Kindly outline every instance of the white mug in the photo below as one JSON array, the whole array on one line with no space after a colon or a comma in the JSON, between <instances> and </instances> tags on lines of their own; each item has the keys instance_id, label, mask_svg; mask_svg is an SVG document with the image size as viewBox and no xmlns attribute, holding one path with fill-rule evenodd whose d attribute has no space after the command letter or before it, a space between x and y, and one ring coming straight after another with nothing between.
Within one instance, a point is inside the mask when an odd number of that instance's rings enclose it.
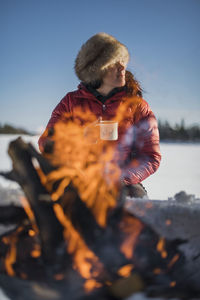
<instances>
[{"instance_id":1,"label":"white mug","mask_svg":"<svg viewBox=\"0 0 200 300\"><path fill-rule=\"evenodd\" d=\"M100 139L103 140L108 140L113 141L118 139L118 122L109 120L100 120L100 122L96 125L99 126L100 126Z\"/></svg>"}]
</instances>

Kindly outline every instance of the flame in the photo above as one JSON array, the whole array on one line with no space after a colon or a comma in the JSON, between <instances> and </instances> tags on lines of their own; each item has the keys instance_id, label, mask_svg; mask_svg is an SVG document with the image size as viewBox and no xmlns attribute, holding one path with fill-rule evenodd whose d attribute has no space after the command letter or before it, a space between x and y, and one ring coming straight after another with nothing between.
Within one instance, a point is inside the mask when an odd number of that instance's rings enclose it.
<instances>
[{"instance_id":1,"label":"flame","mask_svg":"<svg viewBox=\"0 0 200 300\"><path fill-rule=\"evenodd\" d=\"M61 177L65 176L66 180L65 184L62 186L60 195L62 194L67 184L71 181L77 190L82 200L91 211L95 217L96 220L101 226L106 227L106 217L109 210L115 207L116 203L116 199L118 191L114 183L118 180L120 176L120 172L118 168L114 164L110 163L114 149L107 147L105 155L103 152L103 143L98 146L97 152L90 155L90 151L91 145L89 145L84 141L86 143L79 148L85 151L78 151L83 152L81 158L83 161L78 164L75 160L74 162L77 165L62 169L65 173L60 174ZM72 150L71 154L72 158L69 160L73 162L74 158L73 157L74 155ZM106 166L109 170L109 175L106 174ZM106 180L108 179L110 181L108 186ZM58 189L56 192L59 197ZM66 128L64 129L60 131L66 131ZM96 153L95 161L93 160ZM61 138L56 137L60 140Z\"/></svg>"},{"instance_id":2,"label":"flame","mask_svg":"<svg viewBox=\"0 0 200 300\"><path fill-rule=\"evenodd\" d=\"M24 209L32 225L33 231L36 233L40 232L39 231L37 226L36 223L35 217L33 212L26 198L24 197L20 197L20 199L22 203ZM30 230L29 233L30 235Z\"/></svg>"},{"instance_id":3,"label":"flame","mask_svg":"<svg viewBox=\"0 0 200 300\"><path fill-rule=\"evenodd\" d=\"M42 184L42 185L46 186L47 182L47 178L45 174L43 172L40 167L38 167L34 169L37 171L37 172L40 178L40 180Z\"/></svg>"},{"instance_id":4,"label":"flame","mask_svg":"<svg viewBox=\"0 0 200 300\"><path fill-rule=\"evenodd\" d=\"M80 235L74 228L70 221L64 214L62 207L58 204L54 204L54 210L58 219L65 228L64 233L65 238L68 242L67 247L67 252L73 255L73 265L74 269L79 271L83 278L87 279L90 283L86 283L86 289L89 290L89 287L93 286L93 283L96 282L96 288L100 284L93 278L97 277L102 272L103 266L100 262L97 256L89 249Z\"/></svg>"},{"instance_id":5,"label":"flame","mask_svg":"<svg viewBox=\"0 0 200 300\"><path fill-rule=\"evenodd\" d=\"M54 203L53 208L58 219L64 228L64 237L67 242L67 250L73 257L73 267L80 272L81 276L86 279L84 287L88 291L101 285L97 279L104 267L97 257L87 246L77 230L73 226L69 218L65 216L62 207L56 202L63 194L66 187L71 183L77 191L81 199L90 210L99 226L105 228L107 224L107 219L108 213L116 207L118 198L121 178L121 170L118 161L125 161L127 153L123 150L133 142L134 134L125 135L120 141L114 142L100 140L97 124L97 117L90 112L77 109L73 113L73 118L70 114L66 114L61 122L56 123L54 127L54 135L49 137L54 143L53 154L44 154L57 169L46 176L40 169L38 171L41 181L49 192ZM137 239L143 227L142 223L132 216L126 215L121 222L120 227L125 237L121 245L120 249L127 258L132 258ZM126 99L115 113L115 119L119 124L120 136L123 136L132 125L133 114L137 120L137 109L141 99L137 97ZM117 272L121 276L128 276L134 265L126 265ZM135 160L132 163L132 167L136 167L139 161ZM55 191L55 181L58 185ZM44 136L48 135L46 130Z\"/></svg>"},{"instance_id":6,"label":"flame","mask_svg":"<svg viewBox=\"0 0 200 300\"><path fill-rule=\"evenodd\" d=\"M134 266L131 264L127 265L126 265L122 267L118 270L118 275L120 275L122 277L128 277L131 273L132 269L133 271Z\"/></svg>"},{"instance_id":7,"label":"flame","mask_svg":"<svg viewBox=\"0 0 200 300\"><path fill-rule=\"evenodd\" d=\"M168 268L171 268L176 262L179 258L180 256L181 255L178 254L174 255L174 256L170 262L169 261Z\"/></svg>"},{"instance_id":8,"label":"flame","mask_svg":"<svg viewBox=\"0 0 200 300\"><path fill-rule=\"evenodd\" d=\"M36 224L36 222L34 214L31 208L29 203L25 197L21 197L20 199L24 208L25 211L31 223L32 228L30 230L29 228L28 235L31 237L35 237L39 232L39 230ZM41 256L41 246L39 244L35 243L34 242L33 248L30 253L30 256L34 257L32 258L37 258Z\"/></svg>"},{"instance_id":9,"label":"flame","mask_svg":"<svg viewBox=\"0 0 200 300\"><path fill-rule=\"evenodd\" d=\"M28 232L29 236L33 237L34 235L35 237L35 233L36 234L34 230L30 229Z\"/></svg>"},{"instance_id":10,"label":"flame","mask_svg":"<svg viewBox=\"0 0 200 300\"><path fill-rule=\"evenodd\" d=\"M102 285L102 284L93 279L90 279L86 281L84 285L84 288L86 292L89 292L96 288L100 288Z\"/></svg>"},{"instance_id":11,"label":"flame","mask_svg":"<svg viewBox=\"0 0 200 300\"><path fill-rule=\"evenodd\" d=\"M162 273L162 270L159 268L155 268L153 271L154 274L158 275Z\"/></svg>"},{"instance_id":12,"label":"flame","mask_svg":"<svg viewBox=\"0 0 200 300\"><path fill-rule=\"evenodd\" d=\"M164 238L160 238L157 244L157 251L160 252L162 258L166 258L167 257L167 253L165 249L165 239Z\"/></svg>"},{"instance_id":13,"label":"flame","mask_svg":"<svg viewBox=\"0 0 200 300\"><path fill-rule=\"evenodd\" d=\"M30 254L33 258L37 258L41 256L41 249L40 245L35 243L34 246L34 247L31 252Z\"/></svg>"},{"instance_id":14,"label":"flame","mask_svg":"<svg viewBox=\"0 0 200 300\"><path fill-rule=\"evenodd\" d=\"M119 190L118 184L120 183L121 171L117 163L119 157L122 161L124 158L118 147L116 142L104 141L100 140L98 130L96 126L98 118L89 111L83 111L77 108L73 113L73 121L71 115L67 114L63 117L66 121L56 123L54 129L54 134L51 138L54 142L54 148L53 155L46 154L47 158L51 161L53 165L60 166L58 170L52 172L47 176L41 175L41 180L45 183L47 190L51 192L52 188L54 182L60 180L60 184L56 191L52 191L51 196L54 201L57 201L71 181L78 191L81 198L92 212L98 224L105 228L106 220L108 212L116 206L116 200ZM116 112L115 119L118 122L121 133L126 132L131 125L130 120L134 113L137 118L137 109L141 100L138 96L126 99ZM121 144L122 148L132 141L122 139ZM133 166L139 163L133 160ZM44 136L48 133L45 131Z\"/></svg>"},{"instance_id":15,"label":"flame","mask_svg":"<svg viewBox=\"0 0 200 300\"><path fill-rule=\"evenodd\" d=\"M172 281L171 283L170 281L170 287L175 287L176 285L176 281Z\"/></svg>"},{"instance_id":16,"label":"flame","mask_svg":"<svg viewBox=\"0 0 200 300\"><path fill-rule=\"evenodd\" d=\"M132 216L127 214L123 219L123 220L120 225L120 230L125 233L125 238L123 242L120 247L121 252L125 255L125 257L129 259L133 257L133 252L135 248L138 236L143 228L143 226L141 222L137 219Z\"/></svg>"},{"instance_id":17,"label":"flame","mask_svg":"<svg viewBox=\"0 0 200 300\"><path fill-rule=\"evenodd\" d=\"M15 263L16 259L16 248L17 236L14 236L10 238L10 248L5 259L5 267L7 272L9 276L14 276L15 274L15 272L13 268L13 264Z\"/></svg>"},{"instance_id":18,"label":"flame","mask_svg":"<svg viewBox=\"0 0 200 300\"><path fill-rule=\"evenodd\" d=\"M118 193L118 187L116 183L118 183L120 178L121 172L119 168L114 161L114 153L115 147L106 141L99 141L98 145L89 143L87 137L84 139L84 130L79 123L69 122L66 125L64 122L60 122L55 125L55 133L54 137L55 147L53 155L48 157L54 165L60 165L59 169L52 172L46 176L39 170L39 175L47 190L50 192L52 200L57 201L71 181L77 190L81 198L81 199L91 211L100 226L105 227L108 212L116 206L116 200ZM53 185L58 179L60 183L56 191L53 191Z\"/></svg>"},{"instance_id":19,"label":"flame","mask_svg":"<svg viewBox=\"0 0 200 300\"><path fill-rule=\"evenodd\" d=\"M69 185L70 182L70 178L64 178L59 185L58 190L57 188L56 192L52 193L51 196L51 197L53 201L57 201L64 192L65 188Z\"/></svg>"},{"instance_id":20,"label":"flame","mask_svg":"<svg viewBox=\"0 0 200 300\"><path fill-rule=\"evenodd\" d=\"M16 261L17 254L16 243L17 245L18 235L23 229L22 227L18 227L16 231L8 237L3 237L2 240L4 243L10 246L5 259L5 268L9 276L15 276L15 272L13 266Z\"/></svg>"}]
</instances>

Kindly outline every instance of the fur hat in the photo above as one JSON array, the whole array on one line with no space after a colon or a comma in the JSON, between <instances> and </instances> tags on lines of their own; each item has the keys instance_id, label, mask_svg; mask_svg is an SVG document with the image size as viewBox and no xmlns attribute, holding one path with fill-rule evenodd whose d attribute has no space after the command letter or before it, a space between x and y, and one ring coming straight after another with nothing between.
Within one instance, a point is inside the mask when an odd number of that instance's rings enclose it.
<instances>
[{"instance_id":1,"label":"fur hat","mask_svg":"<svg viewBox=\"0 0 200 300\"><path fill-rule=\"evenodd\" d=\"M80 80L86 83L96 82L94 81L102 80L102 77L106 69L111 65L121 60L127 63L129 59L129 55L128 50L125 45L121 43L112 36L108 34L104 33L98 33L86 41L82 46L76 58L75 63L75 70L76 74Z\"/></svg>"}]
</instances>

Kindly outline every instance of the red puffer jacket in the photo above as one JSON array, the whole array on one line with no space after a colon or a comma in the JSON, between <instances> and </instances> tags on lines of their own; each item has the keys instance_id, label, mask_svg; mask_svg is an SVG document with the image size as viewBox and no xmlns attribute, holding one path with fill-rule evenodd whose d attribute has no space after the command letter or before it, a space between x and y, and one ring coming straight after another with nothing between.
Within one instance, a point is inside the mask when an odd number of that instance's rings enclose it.
<instances>
[{"instance_id":1,"label":"red puffer jacket","mask_svg":"<svg viewBox=\"0 0 200 300\"><path fill-rule=\"evenodd\" d=\"M159 134L156 119L147 102L143 98L138 98L135 108L132 113L130 107L127 107L127 112L123 120L123 125L119 125L119 139L117 142L118 152L121 153L120 157L124 159L119 163L122 170L124 180L126 184L134 184L139 183L152 174L158 169L160 163L161 157L159 143ZM62 115L67 112L73 115L77 107L83 109L83 111L90 110L97 118L102 117L103 120L108 120L114 118L121 103L127 103L130 99L127 95L125 90L118 92L106 100L104 103L99 100L82 84L80 84L77 90L69 93L61 100L52 113L52 115L47 125L47 129L53 127L56 122L62 119ZM44 132L38 141L40 150L43 151L46 138L46 134ZM134 126L125 126L127 129L124 131L124 124L129 124Z\"/></svg>"}]
</instances>

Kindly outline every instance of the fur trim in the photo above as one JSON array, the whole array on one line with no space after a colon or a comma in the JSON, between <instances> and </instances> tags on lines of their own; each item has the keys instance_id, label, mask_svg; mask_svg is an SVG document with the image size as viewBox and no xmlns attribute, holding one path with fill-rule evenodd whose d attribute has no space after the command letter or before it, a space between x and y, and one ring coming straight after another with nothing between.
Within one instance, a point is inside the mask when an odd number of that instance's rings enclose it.
<instances>
[{"instance_id":1,"label":"fur trim","mask_svg":"<svg viewBox=\"0 0 200 300\"><path fill-rule=\"evenodd\" d=\"M127 63L129 59L129 55L128 50L125 45L121 43L112 36L105 33L98 33L90 38L85 44L83 44L76 58L75 63L75 70L76 74L80 80L86 83L95 82L93 81L101 80L104 73L107 68L111 65L121 60Z\"/></svg>"}]
</instances>

